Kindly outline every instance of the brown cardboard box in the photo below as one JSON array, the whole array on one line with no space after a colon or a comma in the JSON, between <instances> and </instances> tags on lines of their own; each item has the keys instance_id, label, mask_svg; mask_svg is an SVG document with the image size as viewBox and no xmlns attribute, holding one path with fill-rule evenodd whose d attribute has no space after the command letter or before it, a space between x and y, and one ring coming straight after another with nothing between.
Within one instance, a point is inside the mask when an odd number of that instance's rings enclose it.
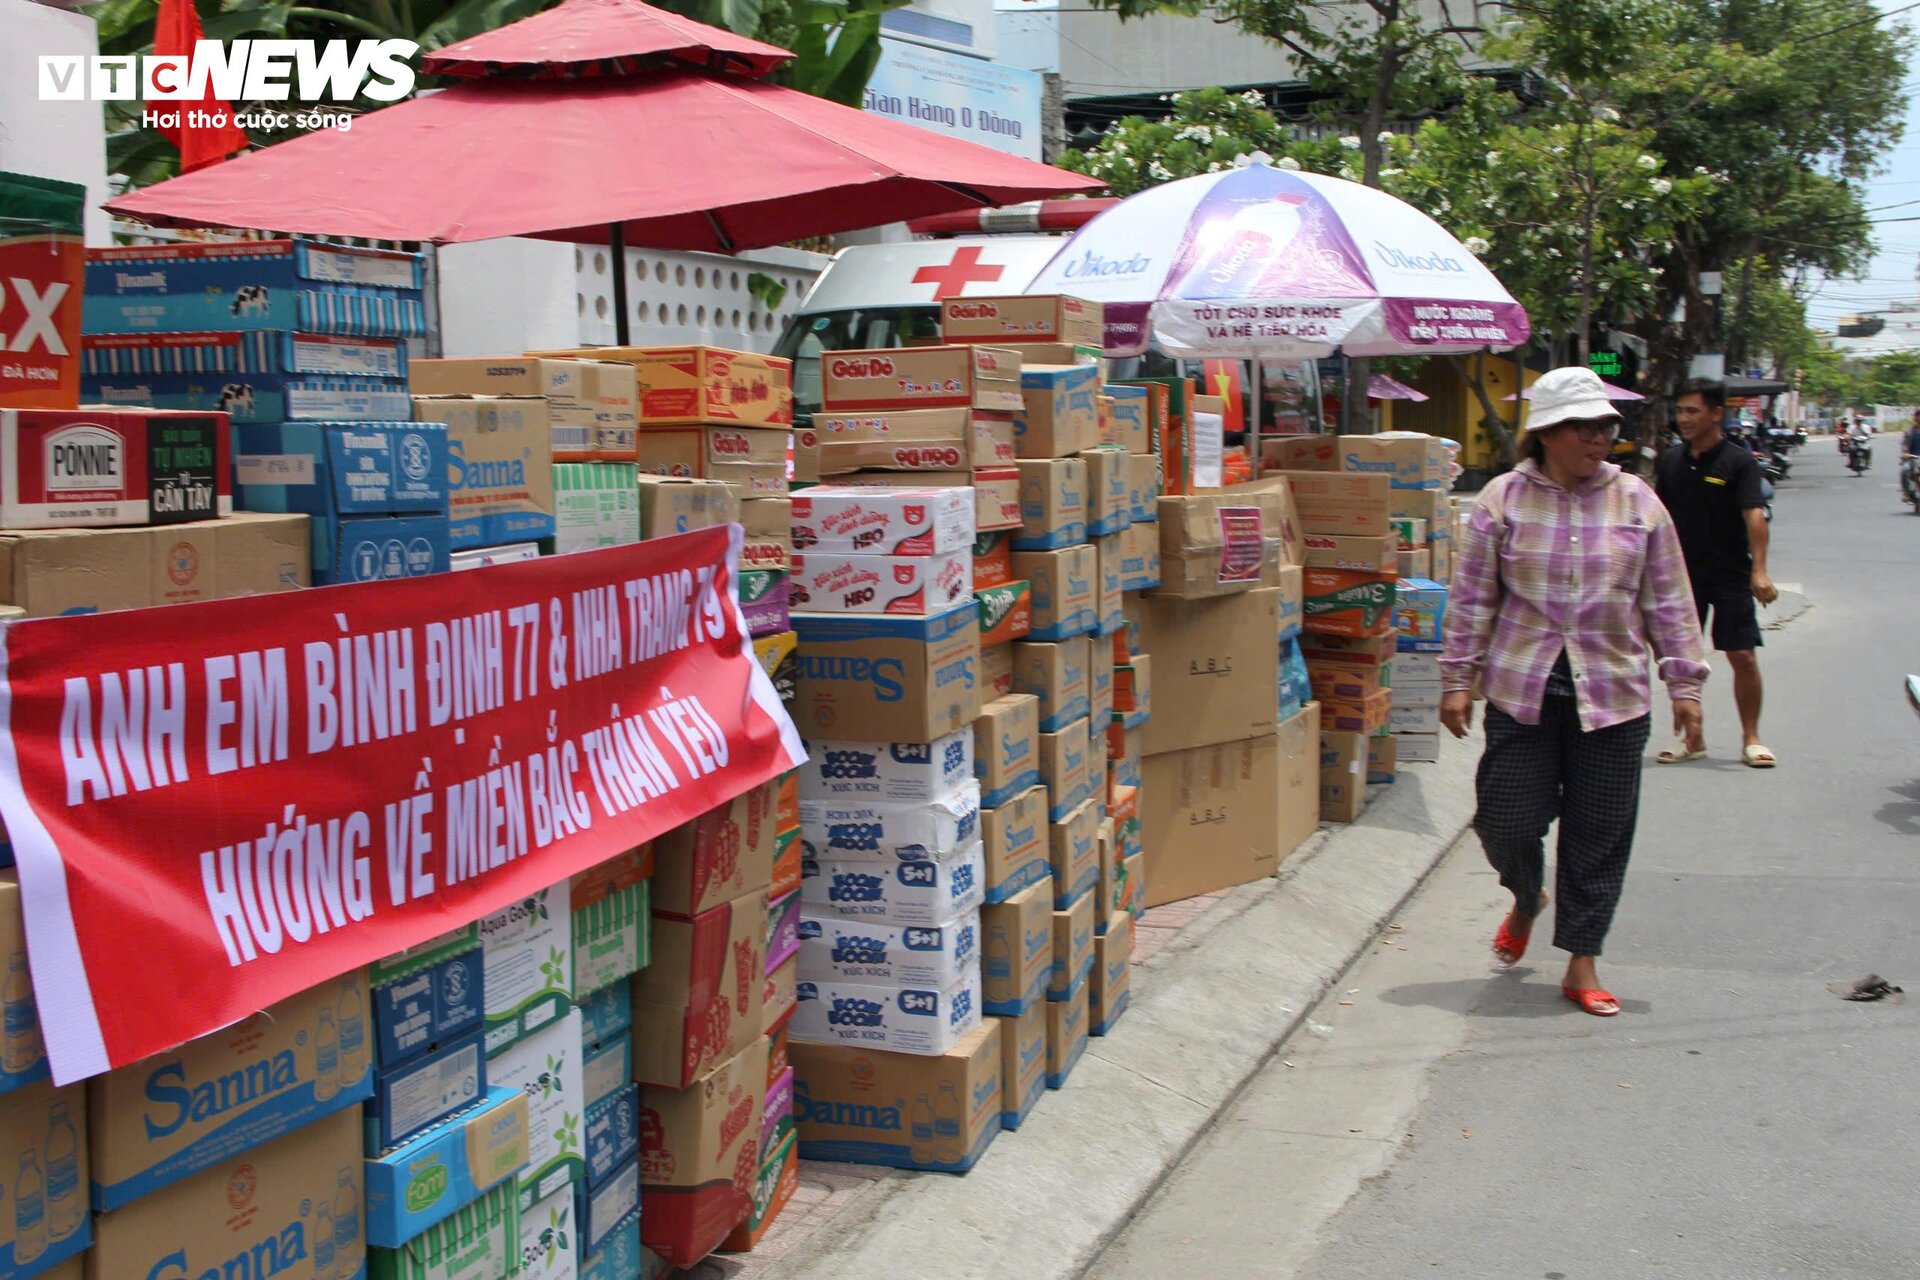
<instances>
[{"instance_id":1,"label":"brown cardboard box","mask_svg":"<svg viewBox=\"0 0 1920 1280\"><path fill-rule=\"evenodd\" d=\"M899 488L967 488L973 490L976 533L1016 529L1021 526L1020 480L1018 471L1012 467L977 471L861 471L832 477L832 483L839 486Z\"/></svg>"},{"instance_id":2,"label":"brown cardboard box","mask_svg":"<svg viewBox=\"0 0 1920 1280\"><path fill-rule=\"evenodd\" d=\"M1097 889L1100 869L1099 852L1099 835L1105 791L1103 786L1097 794L1076 807L1063 821L1050 824L1049 843L1054 905L1056 910L1064 910Z\"/></svg>"},{"instance_id":3,"label":"brown cardboard box","mask_svg":"<svg viewBox=\"0 0 1920 1280\"><path fill-rule=\"evenodd\" d=\"M49 1076L50 1071L31 983L21 891L16 869L0 870L0 961L6 965L6 1006L13 1018L12 1030L6 1035L7 1050L0 1062L0 1096ZM4 1223L0 1221L0 1233L4 1232Z\"/></svg>"},{"instance_id":4,"label":"brown cardboard box","mask_svg":"<svg viewBox=\"0 0 1920 1280\"><path fill-rule=\"evenodd\" d=\"M1367 798L1366 783L1367 737L1359 733L1329 731L1324 729L1320 733L1320 779L1321 817L1328 821L1348 823L1355 821L1364 810Z\"/></svg>"},{"instance_id":5,"label":"brown cardboard box","mask_svg":"<svg viewBox=\"0 0 1920 1280\"><path fill-rule=\"evenodd\" d=\"M332 1276L360 1274L365 1256L363 1224L365 1211L361 1116L352 1108L295 1131L261 1147L244 1150L191 1177L96 1219L94 1245L86 1256L87 1280L128 1280L141 1277L272 1276L274 1280L327 1280ZM334 1233L333 1268L322 1273L323 1255L312 1246L322 1232Z\"/></svg>"},{"instance_id":6,"label":"brown cardboard box","mask_svg":"<svg viewBox=\"0 0 1920 1280\"><path fill-rule=\"evenodd\" d=\"M1232 496L1214 493L1167 497L1158 499L1161 564L1160 596L1199 598L1241 592L1259 584L1267 557L1266 530L1269 523L1265 507L1273 506L1270 495Z\"/></svg>"},{"instance_id":7,"label":"brown cardboard box","mask_svg":"<svg viewBox=\"0 0 1920 1280\"><path fill-rule=\"evenodd\" d=\"M1384 676L1396 657L1397 639L1392 633L1355 637L1305 633L1300 640L1302 653L1309 664L1322 662L1379 668Z\"/></svg>"},{"instance_id":8,"label":"brown cardboard box","mask_svg":"<svg viewBox=\"0 0 1920 1280\"><path fill-rule=\"evenodd\" d=\"M988 1015L1013 1016L1044 1000L1052 968L1053 946L1051 889L1047 883L1036 883L1001 903L981 907L982 1002Z\"/></svg>"},{"instance_id":9,"label":"brown cardboard box","mask_svg":"<svg viewBox=\"0 0 1920 1280\"><path fill-rule=\"evenodd\" d=\"M1370 737L1368 741L1368 755L1366 769L1369 785L1380 783L1390 784L1396 780L1398 765L1397 750L1398 740L1396 736L1390 734Z\"/></svg>"},{"instance_id":10,"label":"brown cardboard box","mask_svg":"<svg viewBox=\"0 0 1920 1280\"><path fill-rule=\"evenodd\" d=\"M741 497L732 487L719 481L677 478L643 474L638 477L640 501L640 530L642 539L665 536L737 521L741 511Z\"/></svg>"},{"instance_id":11,"label":"brown cardboard box","mask_svg":"<svg viewBox=\"0 0 1920 1280\"><path fill-rule=\"evenodd\" d=\"M1098 558L1094 547L1084 544L1050 551L1015 551L1011 557L1015 578L1032 582L1033 610L1032 640L1060 640L1094 631L1096 624Z\"/></svg>"},{"instance_id":12,"label":"brown cardboard box","mask_svg":"<svg viewBox=\"0 0 1920 1280\"><path fill-rule=\"evenodd\" d=\"M792 423L791 361L774 357L704 346L674 347L611 347L533 352L539 356L580 357L628 362L636 368L638 398L637 415L641 428L709 423L787 427Z\"/></svg>"},{"instance_id":13,"label":"brown cardboard box","mask_svg":"<svg viewBox=\"0 0 1920 1280\"><path fill-rule=\"evenodd\" d=\"M1024 551L1043 551L1086 542L1087 534L1088 465L1080 458L1020 459L1016 466L1019 477L1022 527L1014 536L1015 545Z\"/></svg>"},{"instance_id":14,"label":"brown cardboard box","mask_svg":"<svg viewBox=\"0 0 1920 1280\"><path fill-rule=\"evenodd\" d=\"M1002 347L948 345L934 347L832 352L821 357L824 408L830 415L862 410L967 407L998 412L1019 412L1023 407L1020 384L1022 357L1017 350Z\"/></svg>"},{"instance_id":15,"label":"brown cardboard box","mask_svg":"<svg viewBox=\"0 0 1920 1280\"><path fill-rule=\"evenodd\" d=\"M237 512L228 518L166 526L135 528L0 532L0 598L23 609L28 617L46 617L73 612L101 612L277 592L310 585L309 521L307 516Z\"/></svg>"},{"instance_id":16,"label":"brown cardboard box","mask_svg":"<svg viewBox=\"0 0 1920 1280\"><path fill-rule=\"evenodd\" d=\"M6 1259L8 1275L40 1274L39 1266L76 1256L87 1246L92 1223L89 1217L89 1143L86 1086L77 1082L60 1089L43 1079L8 1093L0 1107L0 1161L4 1162L4 1181L10 1196L6 1212L0 1214L0 1259Z\"/></svg>"},{"instance_id":17,"label":"brown cardboard box","mask_svg":"<svg viewBox=\"0 0 1920 1280\"><path fill-rule=\"evenodd\" d=\"M1150 907L1262 878L1272 873L1279 859L1278 742L1271 730L1256 738L1146 757L1140 799L1144 845L1151 862L1146 902Z\"/></svg>"},{"instance_id":18,"label":"brown cardboard box","mask_svg":"<svg viewBox=\"0 0 1920 1280\"><path fill-rule=\"evenodd\" d=\"M1123 594L1158 589L1161 578L1161 559L1157 521L1135 523L1114 537L1119 539L1121 566L1121 586Z\"/></svg>"},{"instance_id":19,"label":"brown cardboard box","mask_svg":"<svg viewBox=\"0 0 1920 1280\"><path fill-rule=\"evenodd\" d=\"M743 499L781 497L788 495L788 433L776 429L708 426L680 428L650 428L640 433L637 446L638 466L643 473L680 478L700 478L724 482L734 487Z\"/></svg>"},{"instance_id":20,"label":"brown cardboard box","mask_svg":"<svg viewBox=\"0 0 1920 1280\"><path fill-rule=\"evenodd\" d=\"M1083 992L1093 966L1096 908L1092 894L1083 894L1067 909L1056 908L1052 914L1052 959L1047 997L1052 1002L1067 1001L1075 992Z\"/></svg>"},{"instance_id":21,"label":"brown cardboard box","mask_svg":"<svg viewBox=\"0 0 1920 1280\"><path fill-rule=\"evenodd\" d=\"M1072 721L1084 718L1090 714L1090 641L1084 636L1077 636L1071 639L1053 642L1021 641L1014 644L1014 679L1019 692L1034 695L1038 700L1036 732L1056 732Z\"/></svg>"},{"instance_id":22,"label":"brown cardboard box","mask_svg":"<svg viewBox=\"0 0 1920 1280\"><path fill-rule=\"evenodd\" d=\"M1346 436L1338 438L1341 471L1387 475L1397 489L1425 488L1444 490L1449 483L1450 455L1441 438L1413 432L1392 432L1375 435Z\"/></svg>"},{"instance_id":23,"label":"brown cardboard box","mask_svg":"<svg viewBox=\"0 0 1920 1280\"><path fill-rule=\"evenodd\" d=\"M1413 578L1432 579L1432 555L1430 550L1424 547L1418 550L1402 550L1397 553L1397 572L1399 577L1403 579Z\"/></svg>"},{"instance_id":24,"label":"brown cardboard box","mask_svg":"<svg viewBox=\"0 0 1920 1280\"><path fill-rule=\"evenodd\" d=\"M1019 692L988 701L973 724L975 766L981 790L981 806L989 809L1005 803L1039 782L1038 744L1040 705L1038 697Z\"/></svg>"},{"instance_id":25,"label":"brown cardboard box","mask_svg":"<svg viewBox=\"0 0 1920 1280\"><path fill-rule=\"evenodd\" d=\"M998 806L979 811L984 850L986 894L989 901L1005 901L1026 888L1048 880L1050 873L1048 837L1048 792L1044 786L1034 786Z\"/></svg>"},{"instance_id":26,"label":"brown cardboard box","mask_svg":"<svg viewBox=\"0 0 1920 1280\"><path fill-rule=\"evenodd\" d=\"M728 802L660 836L653 844L654 866L650 903L653 912L685 918L695 916L722 904L769 887L778 828L777 812L780 782L776 779L745 791Z\"/></svg>"},{"instance_id":27,"label":"brown cardboard box","mask_svg":"<svg viewBox=\"0 0 1920 1280\"><path fill-rule=\"evenodd\" d=\"M1361 637L1393 631L1395 624L1396 577L1391 574L1375 574L1343 570L1308 568L1303 573L1304 628L1308 633Z\"/></svg>"},{"instance_id":28,"label":"brown cardboard box","mask_svg":"<svg viewBox=\"0 0 1920 1280\"><path fill-rule=\"evenodd\" d=\"M543 397L469 396L415 396L412 403L415 421L445 422L451 462L449 500L450 544L454 549L498 545L552 534L555 507L549 402Z\"/></svg>"},{"instance_id":29,"label":"brown cardboard box","mask_svg":"<svg viewBox=\"0 0 1920 1280\"><path fill-rule=\"evenodd\" d=\"M1392 710L1392 690L1383 689L1351 699L1314 694L1321 705L1323 731L1351 732L1367 736L1386 730Z\"/></svg>"},{"instance_id":30,"label":"brown cardboard box","mask_svg":"<svg viewBox=\"0 0 1920 1280\"><path fill-rule=\"evenodd\" d=\"M900 1167L962 1173L974 1165L1000 1130L1002 1103L1002 1028L998 1020L986 1019L944 1055L920 1055L843 1046L794 1043L792 1049L801 1151L805 1159L885 1164Z\"/></svg>"},{"instance_id":31,"label":"brown cardboard box","mask_svg":"<svg viewBox=\"0 0 1920 1280\"><path fill-rule=\"evenodd\" d=\"M1262 441L1262 457L1265 468L1286 471L1336 472L1340 470L1340 437L1328 435L1268 437Z\"/></svg>"},{"instance_id":32,"label":"brown cardboard box","mask_svg":"<svg viewBox=\"0 0 1920 1280\"><path fill-rule=\"evenodd\" d=\"M1161 488L1159 455L1142 452L1127 455L1128 467L1128 501L1130 518L1134 521L1157 519L1157 504Z\"/></svg>"},{"instance_id":33,"label":"brown cardboard box","mask_svg":"<svg viewBox=\"0 0 1920 1280\"><path fill-rule=\"evenodd\" d=\"M1101 650L1106 650L1105 638L1124 626L1123 596L1125 591L1126 555L1126 530L1094 539L1092 543L1096 553L1095 603L1096 625L1096 647Z\"/></svg>"},{"instance_id":34,"label":"brown cardboard box","mask_svg":"<svg viewBox=\"0 0 1920 1280\"><path fill-rule=\"evenodd\" d=\"M1304 538L1307 568L1343 570L1380 574L1396 573L1401 562L1396 537L1346 536L1309 533Z\"/></svg>"},{"instance_id":35,"label":"brown cardboard box","mask_svg":"<svg viewBox=\"0 0 1920 1280\"><path fill-rule=\"evenodd\" d=\"M631 979L633 1071L638 1082L683 1090L762 1035L768 898L763 891L744 896L689 919L661 915L653 917L650 964Z\"/></svg>"},{"instance_id":36,"label":"brown cardboard box","mask_svg":"<svg viewBox=\"0 0 1920 1280\"><path fill-rule=\"evenodd\" d=\"M986 648L981 651L980 681L983 699L990 700L1015 692L1012 649L1011 644Z\"/></svg>"},{"instance_id":37,"label":"brown cardboard box","mask_svg":"<svg viewBox=\"0 0 1920 1280\"><path fill-rule=\"evenodd\" d=\"M1277 645L1281 600L1279 590L1262 588L1214 600L1182 600L1150 595L1144 598L1139 630L1141 648L1153 656L1156 706L1143 730L1142 751L1147 756L1217 743L1234 742L1271 733L1276 724L1278 696Z\"/></svg>"},{"instance_id":38,"label":"brown cardboard box","mask_svg":"<svg viewBox=\"0 0 1920 1280\"><path fill-rule=\"evenodd\" d=\"M1090 730L1087 720L1075 720L1056 733L1041 733L1040 738L1041 778L1048 793L1048 816L1050 821L1062 821L1093 794L1091 776L1092 758L1101 742L1089 738Z\"/></svg>"},{"instance_id":39,"label":"brown cardboard box","mask_svg":"<svg viewBox=\"0 0 1920 1280\"><path fill-rule=\"evenodd\" d=\"M1389 536L1393 492L1389 478L1383 475L1342 474L1319 472L1286 472L1301 529L1309 533L1379 537Z\"/></svg>"},{"instance_id":40,"label":"brown cardboard box","mask_svg":"<svg viewBox=\"0 0 1920 1280\"><path fill-rule=\"evenodd\" d=\"M1224 492L1230 497L1238 495L1257 495L1263 514L1263 534L1270 540L1277 538L1281 544L1279 560L1282 565L1300 565L1304 563L1304 526L1295 503L1291 482L1285 476L1271 476L1228 487Z\"/></svg>"},{"instance_id":41,"label":"brown cardboard box","mask_svg":"<svg viewBox=\"0 0 1920 1280\"><path fill-rule=\"evenodd\" d=\"M589 359L542 359L523 355L473 358L411 360L406 368L409 387L415 395L543 396L548 400L554 461L633 460L635 447L637 391L636 370L631 363Z\"/></svg>"},{"instance_id":42,"label":"brown cardboard box","mask_svg":"<svg viewBox=\"0 0 1920 1280\"><path fill-rule=\"evenodd\" d=\"M1432 542L1428 549L1431 555L1430 578L1444 584L1450 582L1453 564L1454 544L1452 538L1441 538Z\"/></svg>"},{"instance_id":43,"label":"brown cardboard box","mask_svg":"<svg viewBox=\"0 0 1920 1280\"><path fill-rule=\"evenodd\" d=\"M1047 1086L1051 1089L1062 1088L1085 1050L1089 1033L1089 984L1082 982L1071 998L1063 1001L1048 1001L1046 1006L1048 1026L1047 1065Z\"/></svg>"},{"instance_id":44,"label":"brown cardboard box","mask_svg":"<svg viewBox=\"0 0 1920 1280\"><path fill-rule=\"evenodd\" d=\"M1081 364L1043 365L1029 361L1021 370L1023 404L1016 417L1016 453L1023 458L1069 457L1100 444L1097 403L1101 379L1098 370Z\"/></svg>"},{"instance_id":45,"label":"brown cardboard box","mask_svg":"<svg viewBox=\"0 0 1920 1280\"><path fill-rule=\"evenodd\" d=\"M1134 934L1132 914L1124 910L1115 910L1108 916L1105 931L1095 942L1095 958L1089 992L1090 1035L1108 1035L1130 1002L1131 955Z\"/></svg>"},{"instance_id":46,"label":"brown cardboard box","mask_svg":"<svg viewBox=\"0 0 1920 1280\"><path fill-rule=\"evenodd\" d=\"M806 736L832 740L903 742L930 742L974 721L984 701L980 675L982 658L975 604L970 598L953 610L928 618L851 615L793 614L793 622L800 639L794 718ZM997 646L985 652L998 653L1009 646Z\"/></svg>"},{"instance_id":47,"label":"brown cardboard box","mask_svg":"<svg viewBox=\"0 0 1920 1280\"><path fill-rule=\"evenodd\" d=\"M1278 848L1282 861L1289 856L1318 830L1320 819L1319 782L1319 710L1317 702L1310 704L1280 724L1276 733L1278 756L1278 774L1276 788L1279 809Z\"/></svg>"},{"instance_id":48,"label":"brown cardboard box","mask_svg":"<svg viewBox=\"0 0 1920 1280\"><path fill-rule=\"evenodd\" d=\"M1035 295L1027 296L947 298L942 304L941 335L949 343L985 342L1012 345L1027 343L1055 343L1100 348L1104 345L1104 305L1065 295Z\"/></svg>"},{"instance_id":49,"label":"brown cardboard box","mask_svg":"<svg viewBox=\"0 0 1920 1280\"><path fill-rule=\"evenodd\" d=\"M1133 523L1130 495L1131 465L1129 456L1115 447L1085 450L1080 456L1087 469L1087 524L1089 537L1096 538L1118 533Z\"/></svg>"},{"instance_id":50,"label":"brown cardboard box","mask_svg":"<svg viewBox=\"0 0 1920 1280\"><path fill-rule=\"evenodd\" d=\"M1115 667L1114 700L1114 712L1127 716L1142 714L1150 717L1152 708L1151 655L1146 653L1132 655L1129 664Z\"/></svg>"},{"instance_id":51,"label":"brown cardboard box","mask_svg":"<svg viewBox=\"0 0 1920 1280\"><path fill-rule=\"evenodd\" d=\"M767 1042L758 1035L689 1089L642 1087L639 1108L643 1242L671 1266L690 1266L712 1251L749 1213L760 1162L759 1142L767 1073ZM799 1045L790 1050L797 1058Z\"/></svg>"},{"instance_id":52,"label":"brown cardboard box","mask_svg":"<svg viewBox=\"0 0 1920 1280\"><path fill-rule=\"evenodd\" d=\"M795 433L796 468L802 467L801 456L810 454L811 479L869 469L916 471L957 471L1012 466L1015 460L1011 415L959 408L842 414L816 413L811 426Z\"/></svg>"},{"instance_id":53,"label":"brown cardboard box","mask_svg":"<svg viewBox=\"0 0 1920 1280\"><path fill-rule=\"evenodd\" d=\"M1451 508L1451 499L1447 492L1436 489L1407 489L1395 488L1389 491L1389 519L1424 519L1431 529L1444 528Z\"/></svg>"},{"instance_id":54,"label":"brown cardboard box","mask_svg":"<svg viewBox=\"0 0 1920 1280\"><path fill-rule=\"evenodd\" d=\"M1002 1058L1001 1086L1002 1094L1002 1128L1016 1130L1030 1113L1045 1089L1047 1034L1047 1002L1042 999L1031 1003L1019 1016L994 1019L1000 1025Z\"/></svg>"}]
</instances>

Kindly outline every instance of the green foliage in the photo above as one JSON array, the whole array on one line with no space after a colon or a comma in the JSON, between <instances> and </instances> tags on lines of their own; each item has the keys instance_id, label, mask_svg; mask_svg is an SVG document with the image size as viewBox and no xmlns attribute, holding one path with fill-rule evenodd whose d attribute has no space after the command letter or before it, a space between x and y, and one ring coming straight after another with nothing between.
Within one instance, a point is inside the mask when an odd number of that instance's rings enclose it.
<instances>
[{"instance_id":1,"label":"green foliage","mask_svg":"<svg viewBox=\"0 0 1920 1280\"><path fill-rule=\"evenodd\" d=\"M1127 196L1167 181L1231 168L1237 157L1262 152L1278 157L1296 144L1291 131L1266 110L1258 93L1234 94L1217 87L1173 94L1169 100L1172 110L1166 119L1154 120L1133 116L1122 119L1088 152L1070 152L1061 158L1061 167L1101 179L1116 196Z\"/></svg>"}]
</instances>

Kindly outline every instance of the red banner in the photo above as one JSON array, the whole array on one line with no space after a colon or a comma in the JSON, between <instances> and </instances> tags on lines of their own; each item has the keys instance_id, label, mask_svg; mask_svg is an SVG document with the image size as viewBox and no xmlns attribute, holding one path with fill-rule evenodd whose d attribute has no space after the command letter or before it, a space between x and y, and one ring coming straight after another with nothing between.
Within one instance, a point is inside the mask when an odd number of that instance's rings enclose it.
<instances>
[{"instance_id":1,"label":"red banner","mask_svg":"<svg viewBox=\"0 0 1920 1280\"><path fill-rule=\"evenodd\" d=\"M734 525L613 549L438 576L147 610L19 622L0 633L0 805L19 863L35 996L56 1081L81 1078L209 1032L328 978L466 923L647 840L800 762L804 751L746 637L733 586L741 533Z\"/></svg>"}]
</instances>

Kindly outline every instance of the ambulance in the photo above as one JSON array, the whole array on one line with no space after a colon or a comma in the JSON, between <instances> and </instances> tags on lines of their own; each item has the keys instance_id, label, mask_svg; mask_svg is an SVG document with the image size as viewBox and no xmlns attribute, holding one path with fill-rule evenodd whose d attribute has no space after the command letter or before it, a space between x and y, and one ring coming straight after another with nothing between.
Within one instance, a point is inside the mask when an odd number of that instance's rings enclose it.
<instances>
[{"instance_id":1,"label":"ambulance","mask_svg":"<svg viewBox=\"0 0 1920 1280\"><path fill-rule=\"evenodd\" d=\"M821 404L821 355L828 352L936 344L939 340L940 302L949 297L1020 295L1067 242L1067 233L976 234L847 247L840 251L812 287L772 352L792 360L796 424L808 423ZM1319 430L1320 397L1318 371L1313 363L1261 362L1257 371L1244 361L1175 361L1154 350L1144 356L1112 360L1110 376L1117 378L1184 373L1216 391L1244 392L1256 386L1263 435ZM1088 207L1088 213L1071 221L1041 215L1026 225L1060 223L1066 233L1111 201L1058 202ZM917 229L954 226L950 219L929 219L912 225ZM989 228L999 210L975 215Z\"/></svg>"}]
</instances>

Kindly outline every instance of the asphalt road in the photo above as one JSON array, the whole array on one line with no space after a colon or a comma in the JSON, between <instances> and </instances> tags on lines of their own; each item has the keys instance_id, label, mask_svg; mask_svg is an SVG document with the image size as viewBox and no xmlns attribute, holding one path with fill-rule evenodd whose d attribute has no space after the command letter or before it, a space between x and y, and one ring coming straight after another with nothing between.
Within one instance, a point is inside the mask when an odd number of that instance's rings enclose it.
<instances>
[{"instance_id":1,"label":"asphalt road","mask_svg":"<svg viewBox=\"0 0 1920 1280\"><path fill-rule=\"evenodd\" d=\"M1897 440L1882 436L1868 476L1848 476L1830 438L1805 446L1775 505L1773 572L1796 616L1766 637L1764 735L1783 763L1770 773L1742 768L1726 668L1718 663L1706 699L1710 761L1668 768L1650 758L1668 739L1658 724L1649 752L1638 845L1600 976L1625 1003L1618 1019L1592 1019L1558 997L1562 963L1543 926L1520 970L1492 977L1484 959L1505 898L1469 834L1403 912L1092 1269L1094 1277L1474 1277L1605 1280L1627 1277L1911 1277L1920 1273L1914 1161L1920 1129L1920 723L1901 696L1901 676L1920 667L1920 521L1897 496ZM1827 987L1874 971L1915 989L1908 1003L1845 1003Z\"/></svg>"}]
</instances>

